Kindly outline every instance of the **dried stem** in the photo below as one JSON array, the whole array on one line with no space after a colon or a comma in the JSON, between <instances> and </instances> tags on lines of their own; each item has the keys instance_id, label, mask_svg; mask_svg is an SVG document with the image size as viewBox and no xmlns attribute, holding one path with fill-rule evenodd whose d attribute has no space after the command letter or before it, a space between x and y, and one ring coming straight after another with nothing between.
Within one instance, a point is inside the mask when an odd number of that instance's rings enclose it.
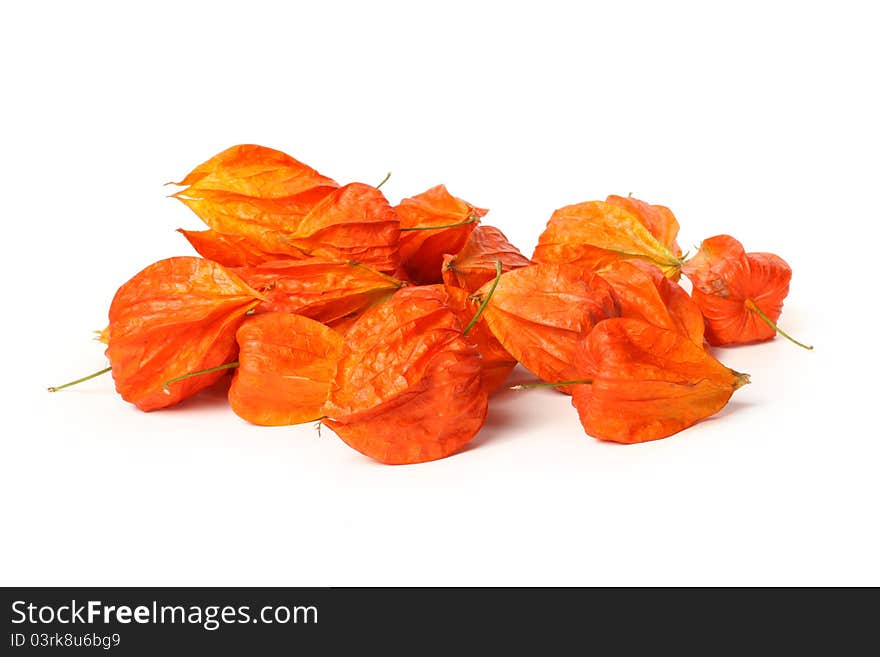
<instances>
[{"instance_id":1,"label":"dried stem","mask_svg":"<svg viewBox=\"0 0 880 657\"><path fill-rule=\"evenodd\" d=\"M462 332L465 336L469 332L479 319L483 313L497 286L502 273L502 265L500 260L496 260L495 267L496 271L496 275L492 286L478 308L477 312Z\"/></svg>"},{"instance_id":2,"label":"dried stem","mask_svg":"<svg viewBox=\"0 0 880 657\"><path fill-rule=\"evenodd\" d=\"M162 389L165 394L170 394L169 385L194 377L219 371L238 367L241 364L237 361L232 362L201 370L189 373L170 379L163 384Z\"/></svg>"},{"instance_id":3,"label":"dried stem","mask_svg":"<svg viewBox=\"0 0 880 657\"><path fill-rule=\"evenodd\" d=\"M748 299L745 305L749 310L754 312L766 323L777 332L784 337L795 344L807 350L813 350L813 346L804 344L795 339L777 326L751 299Z\"/></svg>"},{"instance_id":4,"label":"dried stem","mask_svg":"<svg viewBox=\"0 0 880 657\"><path fill-rule=\"evenodd\" d=\"M554 387L569 385L586 384L591 384L593 379L580 379L578 380L572 380L552 383L546 382L540 382L528 384L522 384L511 386L508 389L515 390L522 390L535 388Z\"/></svg>"},{"instance_id":5,"label":"dried stem","mask_svg":"<svg viewBox=\"0 0 880 657\"><path fill-rule=\"evenodd\" d=\"M84 382L111 371L111 366L86 376L59 386L48 387L48 392L55 392L78 384Z\"/></svg>"},{"instance_id":6,"label":"dried stem","mask_svg":"<svg viewBox=\"0 0 880 657\"><path fill-rule=\"evenodd\" d=\"M441 229L452 228L467 225L474 223L478 220L477 214L472 214L468 219L460 222L450 224L433 226L424 226L402 227L400 228L400 232L411 231L440 230Z\"/></svg>"}]
</instances>

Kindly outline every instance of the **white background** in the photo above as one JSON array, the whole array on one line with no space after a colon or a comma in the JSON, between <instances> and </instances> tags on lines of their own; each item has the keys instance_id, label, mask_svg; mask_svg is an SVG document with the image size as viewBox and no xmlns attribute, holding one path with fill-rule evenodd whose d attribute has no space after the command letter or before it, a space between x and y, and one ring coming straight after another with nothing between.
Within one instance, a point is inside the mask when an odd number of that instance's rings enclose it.
<instances>
[{"instance_id":1,"label":"white background","mask_svg":"<svg viewBox=\"0 0 880 657\"><path fill-rule=\"evenodd\" d=\"M21 585L878 584L877 296L878 174L877 22L867 2L611 3L471 2L441 3L143 3L5 3L0 13L3 259L3 332L0 584ZM142 414L115 396L109 376L51 396L44 389L105 366L101 346L91 340L117 287L144 266L160 258L191 253L176 227L199 228L200 222L162 186L221 150L244 141L280 148L340 181L378 182L390 168L394 175L383 189L393 202L443 181L454 194L492 210L487 218L529 254L552 211L561 205L626 193L672 207L681 222L684 249L722 231L738 236L748 250L777 252L791 263L795 276L780 324L817 348L811 354L783 341L716 352L722 361L754 379L719 416L667 440L631 447L602 443L584 435L568 397L550 391L506 392L493 399L487 424L470 449L440 462L406 467L383 467L352 451L326 429L319 438L313 426L267 429L246 425L214 393L162 413Z\"/></svg>"}]
</instances>

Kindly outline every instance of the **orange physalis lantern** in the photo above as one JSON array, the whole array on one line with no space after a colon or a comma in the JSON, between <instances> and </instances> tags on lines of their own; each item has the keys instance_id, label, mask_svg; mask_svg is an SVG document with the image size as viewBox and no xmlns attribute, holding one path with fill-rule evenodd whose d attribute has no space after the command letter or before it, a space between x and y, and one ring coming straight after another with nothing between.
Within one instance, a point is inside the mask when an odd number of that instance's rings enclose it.
<instances>
[{"instance_id":1,"label":"orange physalis lantern","mask_svg":"<svg viewBox=\"0 0 880 657\"><path fill-rule=\"evenodd\" d=\"M402 266L414 283L429 284L442 282L443 255L456 253L460 251L478 222L487 212L451 195L443 185L438 185L416 196L403 200L394 208L400 220L400 254Z\"/></svg>"},{"instance_id":2,"label":"orange physalis lantern","mask_svg":"<svg viewBox=\"0 0 880 657\"><path fill-rule=\"evenodd\" d=\"M359 263L327 261L315 258L304 260L289 260L268 262L257 266L240 268L233 270L249 285L263 294L265 299L256 309L257 313L279 311L303 315L325 323L331 323L358 312L387 297L402 286L403 282Z\"/></svg>"},{"instance_id":3,"label":"orange physalis lantern","mask_svg":"<svg viewBox=\"0 0 880 657\"><path fill-rule=\"evenodd\" d=\"M316 420L321 417L321 410L327 399L341 347L341 337L333 330L316 321L298 315L272 312L248 318L237 331L236 337L239 347L238 365L229 390L229 401L234 412L247 421L258 425L275 426L294 424Z\"/></svg>"},{"instance_id":4,"label":"orange physalis lantern","mask_svg":"<svg viewBox=\"0 0 880 657\"><path fill-rule=\"evenodd\" d=\"M615 318L602 321L586 337L577 358L578 377L588 382L572 386L572 402L587 433L603 440L625 443L635 443L659 439L674 434L719 411L727 402L735 390L749 382L748 376L725 367L706 351L681 333L661 328L636 319Z\"/></svg>"},{"instance_id":5,"label":"orange physalis lantern","mask_svg":"<svg viewBox=\"0 0 880 657\"><path fill-rule=\"evenodd\" d=\"M621 317L641 319L659 327L677 331L688 337L697 345L703 345L704 329L704 321L699 307L679 284L664 276L659 268L645 261L633 259L617 261L600 270L600 274L611 286L619 304Z\"/></svg>"},{"instance_id":6,"label":"orange physalis lantern","mask_svg":"<svg viewBox=\"0 0 880 657\"><path fill-rule=\"evenodd\" d=\"M679 230L679 224L676 218L668 207L657 205L653 205L630 196L624 197L611 195L606 198L606 203L615 205L625 210L637 218L661 244L677 257L681 257L681 250L677 242L677 238Z\"/></svg>"},{"instance_id":7,"label":"orange physalis lantern","mask_svg":"<svg viewBox=\"0 0 880 657\"><path fill-rule=\"evenodd\" d=\"M683 266L682 270L693 284L692 297L700 308L705 319L707 341L713 345L730 345L769 340L778 332L796 344L807 349L813 348L799 342L778 328L776 324L781 313L784 299L788 295L791 269L783 259L771 253L746 253L740 243L731 236L721 235L704 240L698 253Z\"/></svg>"},{"instance_id":8,"label":"orange physalis lantern","mask_svg":"<svg viewBox=\"0 0 880 657\"><path fill-rule=\"evenodd\" d=\"M510 243L501 231L493 226L479 225L474 228L462 249L455 253L450 252L444 256L442 270L443 281L446 285L458 287L473 293L486 283L494 279L496 274L496 262L501 262L502 273L529 265L530 261L514 246Z\"/></svg>"},{"instance_id":9,"label":"orange physalis lantern","mask_svg":"<svg viewBox=\"0 0 880 657\"><path fill-rule=\"evenodd\" d=\"M233 360L236 352L235 333L249 312L261 301L261 295L245 284L238 276L214 262L194 257L177 257L160 261L149 266L119 288L110 306L106 354L110 361L117 391L126 400L147 411L169 406L193 395L218 380L225 372L215 371L182 380L166 387L164 383L195 372L214 368Z\"/></svg>"},{"instance_id":10,"label":"orange physalis lantern","mask_svg":"<svg viewBox=\"0 0 880 657\"><path fill-rule=\"evenodd\" d=\"M324 408L325 424L350 446L373 459L389 464L408 464L443 458L463 447L482 426L487 411L487 397L481 386L479 352L463 335L461 321L447 305L445 292L439 287L399 289L389 300L366 311L347 332L328 401Z\"/></svg>"},{"instance_id":11,"label":"orange physalis lantern","mask_svg":"<svg viewBox=\"0 0 880 657\"><path fill-rule=\"evenodd\" d=\"M571 264L535 264L502 274L483 314L483 320L504 348L525 367L544 380L553 383L578 378L574 363L583 335L604 319L619 315L619 309L610 286L596 273ZM477 294L478 298L486 296L493 283L487 283ZM568 392L563 385L560 390Z\"/></svg>"},{"instance_id":12,"label":"orange physalis lantern","mask_svg":"<svg viewBox=\"0 0 880 657\"><path fill-rule=\"evenodd\" d=\"M338 186L336 182L283 152L259 145L245 144L228 148L197 167L175 185L189 187L185 191L193 196L204 191L229 193L251 198L273 199L306 195L321 197Z\"/></svg>"},{"instance_id":13,"label":"orange physalis lantern","mask_svg":"<svg viewBox=\"0 0 880 657\"><path fill-rule=\"evenodd\" d=\"M199 255L227 267L237 267L252 266L287 257L283 254L273 254L264 252L251 241L241 235L224 235L213 230L193 231L178 228L178 232L184 236Z\"/></svg>"},{"instance_id":14,"label":"orange physalis lantern","mask_svg":"<svg viewBox=\"0 0 880 657\"><path fill-rule=\"evenodd\" d=\"M481 377L482 389L489 395L496 391L506 380L517 364L517 360L506 351L481 318L472 323L473 318L479 313L479 304L464 289L447 286L437 286L442 288L447 296L446 302L459 318L466 329L470 323L470 328L466 333L467 340L476 346L480 355Z\"/></svg>"},{"instance_id":15,"label":"orange physalis lantern","mask_svg":"<svg viewBox=\"0 0 880 657\"><path fill-rule=\"evenodd\" d=\"M539 240L532 259L536 262L553 263L569 263L592 269L599 269L621 259L642 259L659 266L665 275L674 279L678 277L681 261L677 254L658 239L638 217L627 209L610 202L591 201L561 208L554 212Z\"/></svg>"}]
</instances>

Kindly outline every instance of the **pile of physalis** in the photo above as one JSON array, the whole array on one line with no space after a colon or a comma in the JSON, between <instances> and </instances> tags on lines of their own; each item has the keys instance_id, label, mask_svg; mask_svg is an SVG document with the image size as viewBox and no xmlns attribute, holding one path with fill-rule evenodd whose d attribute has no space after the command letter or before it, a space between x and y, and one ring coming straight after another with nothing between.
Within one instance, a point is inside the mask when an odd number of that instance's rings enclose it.
<instances>
[{"instance_id":1,"label":"pile of physalis","mask_svg":"<svg viewBox=\"0 0 880 657\"><path fill-rule=\"evenodd\" d=\"M633 443L665 438L719 411L749 378L719 363L707 347L773 339L792 273L778 255L746 252L738 241L725 234L705 240L695 256L685 261L676 242L678 224L670 209L618 195L555 210L530 260L496 228L481 222L487 211L451 195L442 184L392 206L378 187L360 183L341 185L282 152L250 144L228 149L193 170L180 183L176 194L209 228L201 231L179 230L201 257L176 257L153 263L119 288L109 308L109 323L102 336L116 388L122 398L146 412L174 405L225 379L232 411L253 424L274 426L320 421L354 449L385 464L409 464L442 458L456 452L476 435L486 418L488 400L518 363L571 398L587 433L602 440ZM677 282L681 272L694 284L690 296Z\"/></svg>"}]
</instances>

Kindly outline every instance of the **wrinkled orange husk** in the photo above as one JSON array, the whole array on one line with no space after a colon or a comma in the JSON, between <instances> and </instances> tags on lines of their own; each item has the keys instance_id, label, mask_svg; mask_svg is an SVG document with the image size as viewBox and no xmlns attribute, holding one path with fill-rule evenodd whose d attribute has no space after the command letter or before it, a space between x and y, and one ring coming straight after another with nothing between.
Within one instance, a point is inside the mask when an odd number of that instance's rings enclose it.
<instances>
[{"instance_id":1,"label":"wrinkled orange husk","mask_svg":"<svg viewBox=\"0 0 880 657\"><path fill-rule=\"evenodd\" d=\"M248 265L277 258L292 251L284 236L294 231L312 208L338 187L337 183L282 152L264 147L246 144L232 147L212 158L195 169L177 184L187 187L173 195L193 210L214 232L183 232L199 253L228 266Z\"/></svg>"},{"instance_id":2,"label":"wrinkled orange husk","mask_svg":"<svg viewBox=\"0 0 880 657\"><path fill-rule=\"evenodd\" d=\"M224 376L224 371L197 376L172 384L167 395L163 390L163 384L173 378L233 361L236 353L235 333L249 311L259 303L261 296L233 273L211 261L193 257L176 257L157 262L140 272L118 290L110 306L107 350L117 391L126 400L147 411L172 405L195 394Z\"/></svg>"},{"instance_id":3,"label":"wrinkled orange husk","mask_svg":"<svg viewBox=\"0 0 880 657\"><path fill-rule=\"evenodd\" d=\"M679 223L670 209L664 206L650 204L633 197L623 197L611 195L606 198L606 202L620 207L639 219L639 220L661 244L677 257L681 257L681 250L676 240L679 232Z\"/></svg>"},{"instance_id":4,"label":"wrinkled orange husk","mask_svg":"<svg viewBox=\"0 0 880 657\"><path fill-rule=\"evenodd\" d=\"M288 425L317 420L321 417L321 410L327 399L343 340L339 334L320 323L302 316L285 313L267 313L248 318L237 331L236 338L239 348L239 362L229 392L229 401L234 412L245 420L258 425L271 426Z\"/></svg>"},{"instance_id":5,"label":"wrinkled orange husk","mask_svg":"<svg viewBox=\"0 0 880 657\"><path fill-rule=\"evenodd\" d=\"M664 329L636 319L615 318L600 322L586 338L577 360L579 378L592 380L591 384L573 385L572 402L587 433L599 439L623 443L637 443L663 438L678 432L719 411L725 406L734 391L749 381L748 376L725 367L706 351L678 332Z\"/></svg>"},{"instance_id":6,"label":"wrinkled orange husk","mask_svg":"<svg viewBox=\"0 0 880 657\"><path fill-rule=\"evenodd\" d=\"M245 144L231 147L198 166L176 185L189 186L193 193L204 190L228 192L254 198L273 199L292 196L322 188L326 191L338 187L337 183L281 151L257 145Z\"/></svg>"},{"instance_id":7,"label":"wrinkled orange husk","mask_svg":"<svg viewBox=\"0 0 880 657\"><path fill-rule=\"evenodd\" d=\"M238 267L255 266L267 262L285 258L283 254L272 254L263 252L242 235L224 235L212 230L198 231L191 231L183 229L177 230L188 240L197 253L226 267Z\"/></svg>"},{"instance_id":8,"label":"wrinkled orange husk","mask_svg":"<svg viewBox=\"0 0 880 657\"><path fill-rule=\"evenodd\" d=\"M284 312L300 314L324 323L332 323L349 315L360 312L379 300L388 296L402 286L402 282L368 267L354 263L324 261L317 258L299 261L290 260L269 262L258 266L235 269L236 273L249 285L263 294L266 298L257 308L257 312Z\"/></svg>"},{"instance_id":9,"label":"wrinkled orange husk","mask_svg":"<svg viewBox=\"0 0 880 657\"><path fill-rule=\"evenodd\" d=\"M224 192L204 191L195 199L188 190L175 196L187 205L218 234L238 237L238 246L251 253L266 254L266 259L318 257L340 261L356 260L386 273L394 272L399 267L399 224L397 216L380 191L368 185L354 183L332 190L317 199L309 192L293 197L274 199L251 198Z\"/></svg>"},{"instance_id":10,"label":"wrinkled orange husk","mask_svg":"<svg viewBox=\"0 0 880 657\"><path fill-rule=\"evenodd\" d=\"M235 236L240 246L251 252L272 254L276 257L304 257L303 253L290 243L290 238L297 232L307 216L318 204L334 192L334 188L321 188L315 192L305 192L297 196L274 199L264 199L215 190L184 190L172 195L187 206L206 224L215 232L227 236Z\"/></svg>"},{"instance_id":11,"label":"wrinkled orange husk","mask_svg":"<svg viewBox=\"0 0 880 657\"><path fill-rule=\"evenodd\" d=\"M664 274L674 280L678 278L681 262L676 255L656 239L637 217L616 205L598 201L592 201L558 209L553 214L540 238L532 259L541 263L576 264L591 269L598 270L618 260L635 258L647 260L660 267Z\"/></svg>"},{"instance_id":12,"label":"wrinkled orange husk","mask_svg":"<svg viewBox=\"0 0 880 657\"><path fill-rule=\"evenodd\" d=\"M600 274L611 286L619 304L621 317L639 319L659 327L677 331L688 337L697 345L704 345L704 321L700 309L683 288L673 281L665 277L659 268L645 261L635 260L622 260L611 264L600 270Z\"/></svg>"},{"instance_id":13,"label":"wrinkled orange husk","mask_svg":"<svg viewBox=\"0 0 880 657\"><path fill-rule=\"evenodd\" d=\"M380 190L362 183L352 183L333 192L319 203L303 220L296 232L289 236L289 244L305 256L346 262L352 260L388 274L394 273L400 265L399 243L400 227L398 217Z\"/></svg>"},{"instance_id":14,"label":"wrinkled orange husk","mask_svg":"<svg viewBox=\"0 0 880 657\"><path fill-rule=\"evenodd\" d=\"M488 225L478 225L474 229L462 249L456 253L450 252L444 255L442 270L443 281L446 285L462 288L472 293L477 291L485 283L494 279L496 274L496 262L501 261L502 273L529 265L530 261L517 248L511 244L499 229Z\"/></svg>"},{"instance_id":15,"label":"wrinkled orange husk","mask_svg":"<svg viewBox=\"0 0 880 657\"><path fill-rule=\"evenodd\" d=\"M471 343L476 346L481 357L481 374L482 388L489 396L498 389L508 377L517 364L516 359L508 353L492 333L481 317L471 328L465 337ZM467 326L478 311L479 305L475 300L471 299L466 291L460 288L445 286L436 286L442 289L447 296L447 304L458 317L463 327Z\"/></svg>"},{"instance_id":16,"label":"wrinkled orange husk","mask_svg":"<svg viewBox=\"0 0 880 657\"><path fill-rule=\"evenodd\" d=\"M538 264L517 269L502 275L482 317L491 331L505 349L519 362L543 380L553 383L576 379L575 356L580 347L582 335L588 332L601 320L619 315L619 309L610 286L596 273L571 264ZM484 298L493 283L489 282L477 293ZM570 392L567 386L559 386L561 392Z\"/></svg>"},{"instance_id":17,"label":"wrinkled orange husk","mask_svg":"<svg viewBox=\"0 0 880 657\"><path fill-rule=\"evenodd\" d=\"M471 343L477 347L481 358L481 383L483 389L489 396L500 387L518 363L503 347L494 336L483 321L479 319L465 337ZM444 299L444 303L457 315L464 328L477 312L479 306L464 290L435 284L435 286L422 286L422 289L432 288ZM362 311L325 323L344 337L350 328L355 324L363 313ZM392 293L387 292L385 296L377 298L373 305L386 302Z\"/></svg>"},{"instance_id":18,"label":"wrinkled orange husk","mask_svg":"<svg viewBox=\"0 0 880 657\"><path fill-rule=\"evenodd\" d=\"M683 266L682 271L693 283L692 297L701 310L705 320L707 341L714 346L742 344L768 340L776 336L776 331L755 312L748 308L752 302L775 323L781 314L784 300L788 293L792 272L788 264L777 255L766 253L746 253L738 241L726 234L704 240L698 253Z\"/></svg>"},{"instance_id":19,"label":"wrinkled orange husk","mask_svg":"<svg viewBox=\"0 0 880 657\"><path fill-rule=\"evenodd\" d=\"M488 212L451 195L443 185L438 185L416 196L402 200L399 205L394 208L400 219L400 228L419 228L450 225L474 219L472 223L453 227L430 230L402 231L400 235L400 251L401 263L411 280L418 284L429 284L442 282L443 255L457 253L463 248L478 220Z\"/></svg>"},{"instance_id":20,"label":"wrinkled orange husk","mask_svg":"<svg viewBox=\"0 0 880 657\"><path fill-rule=\"evenodd\" d=\"M328 401L324 408L325 423L353 448L374 459L387 464L417 463L442 458L460 449L475 435L484 422L487 406L487 397L481 386L479 352L463 335L461 322L448 307L442 289L413 287L400 289L391 299L365 312L347 332Z\"/></svg>"}]
</instances>

